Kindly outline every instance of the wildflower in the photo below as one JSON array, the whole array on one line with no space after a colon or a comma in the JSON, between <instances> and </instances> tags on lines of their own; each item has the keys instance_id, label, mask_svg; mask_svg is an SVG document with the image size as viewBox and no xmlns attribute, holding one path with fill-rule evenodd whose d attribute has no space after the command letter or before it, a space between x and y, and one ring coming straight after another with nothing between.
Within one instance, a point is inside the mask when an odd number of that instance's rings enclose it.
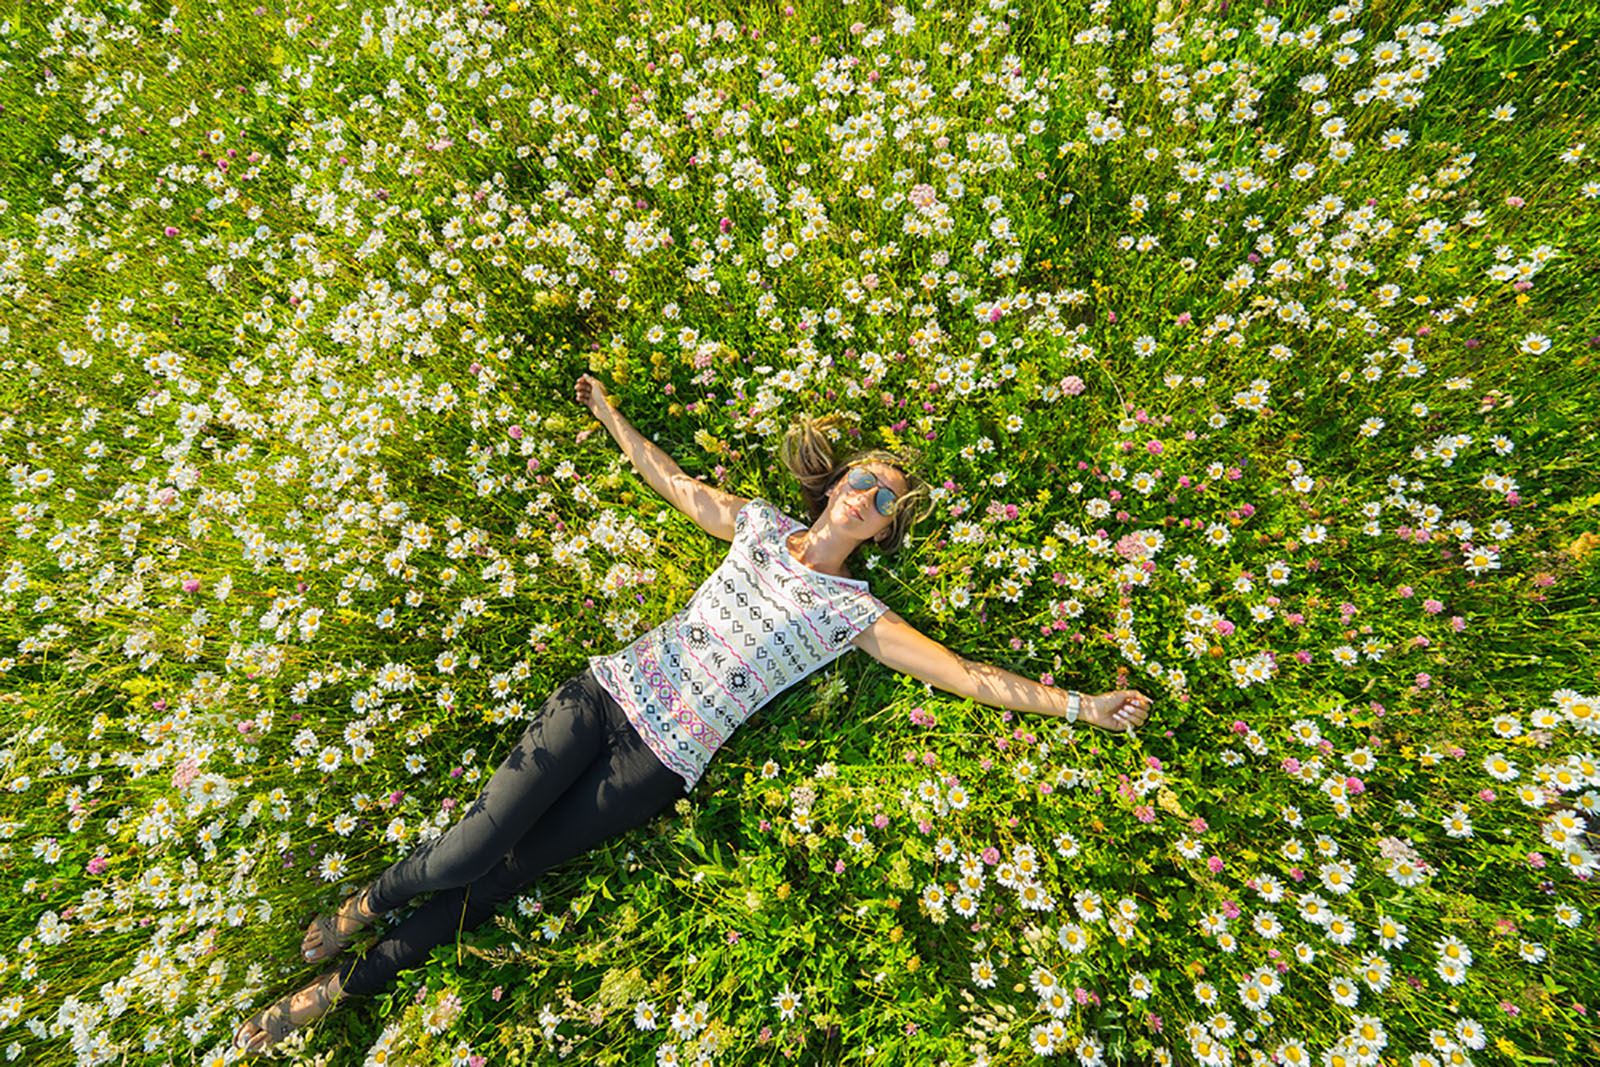
<instances>
[{"instance_id":1,"label":"wildflower","mask_svg":"<svg viewBox=\"0 0 1600 1067\"><path fill-rule=\"evenodd\" d=\"M1287 1067L1308 1067L1312 1062L1310 1054L1303 1043L1293 1039L1289 1039L1282 1042L1274 1051L1276 1062L1282 1063Z\"/></svg>"},{"instance_id":2,"label":"wildflower","mask_svg":"<svg viewBox=\"0 0 1600 1067\"><path fill-rule=\"evenodd\" d=\"M1496 752L1485 758L1484 764L1485 770L1495 779L1502 782L1514 780L1520 773L1517 767L1507 759L1503 753Z\"/></svg>"},{"instance_id":3,"label":"wildflower","mask_svg":"<svg viewBox=\"0 0 1600 1067\"><path fill-rule=\"evenodd\" d=\"M709 1024L708 1012L709 1006L706 1001L699 1001L691 1007L680 1003L671 1016L670 1025L676 1035L683 1039L692 1038Z\"/></svg>"},{"instance_id":4,"label":"wildflower","mask_svg":"<svg viewBox=\"0 0 1600 1067\"><path fill-rule=\"evenodd\" d=\"M1260 983L1253 979L1242 981L1238 984L1238 993L1241 1004L1247 1009L1258 1013L1265 1011L1270 998Z\"/></svg>"},{"instance_id":5,"label":"wildflower","mask_svg":"<svg viewBox=\"0 0 1600 1067\"><path fill-rule=\"evenodd\" d=\"M1016 886L1019 906L1024 909L1049 912L1054 910L1055 903L1053 898L1039 882L1031 881L1020 883Z\"/></svg>"},{"instance_id":6,"label":"wildflower","mask_svg":"<svg viewBox=\"0 0 1600 1067\"><path fill-rule=\"evenodd\" d=\"M1057 1049L1051 1036L1050 1029L1046 1024L1037 1024L1029 1030L1029 1048L1036 1056L1052 1056Z\"/></svg>"},{"instance_id":7,"label":"wildflower","mask_svg":"<svg viewBox=\"0 0 1600 1067\"><path fill-rule=\"evenodd\" d=\"M1374 935L1385 949L1392 949L1402 947L1408 942L1406 935L1408 927L1386 914L1380 916Z\"/></svg>"},{"instance_id":8,"label":"wildflower","mask_svg":"<svg viewBox=\"0 0 1600 1067\"><path fill-rule=\"evenodd\" d=\"M319 868L319 875L324 882L336 882L344 879L348 872L347 858L343 852L331 852L324 855Z\"/></svg>"},{"instance_id":9,"label":"wildflower","mask_svg":"<svg viewBox=\"0 0 1600 1067\"><path fill-rule=\"evenodd\" d=\"M1466 944L1451 934L1437 940L1435 946L1441 959L1459 963L1463 968L1470 967L1473 961L1473 954Z\"/></svg>"},{"instance_id":10,"label":"wildflower","mask_svg":"<svg viewBox=\"0 0 1600 1067\"><path fill-rule=\"evenodd\" d=\"M773 1006L779 1011L780 1017L785 1020L793 1020L801 1005L801 998L800 994L792 992L787 984L773 999Z\"/></svg>"},{"instance_id":11,"label":"wildflower","mask_svg":"<svg viewBox=\"0 0 1600 1067\"><path fill-rule=\"evenodd\" d=\"M1348 916L1333 913L1325 924L1325 935L1330 942L1342 946L1351 943L1357 934L1357 929Z\"/></svg>"},{"instance_id":12,"label":"wildflower","mask_svg":"<svg viewBox=\"0 0 1600 1067\"><path fill-rule=\"evenodd\" d=\"M446 991L423 1017L423 1026L430 1035L436 1036L445 1032L452 1026L461 1013L463 1005L458 995L453 991Z\"/></svg>"}]
</instances>

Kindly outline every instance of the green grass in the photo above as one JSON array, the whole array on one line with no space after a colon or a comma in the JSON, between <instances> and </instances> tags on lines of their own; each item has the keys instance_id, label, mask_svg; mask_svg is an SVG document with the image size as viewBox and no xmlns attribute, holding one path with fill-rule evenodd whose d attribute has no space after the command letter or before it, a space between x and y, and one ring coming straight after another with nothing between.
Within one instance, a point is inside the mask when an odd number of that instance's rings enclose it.
<instances>
[{"instance_id":1,"label":"green grass","mask_svg":"<svg viewBox=\"0 0 1600 1067\"><path fill-rule=\"evenodd\" d=\"M295 958L303 928L467 805L554 685L683 607L728 551L650 490L572 393L586 371L689 473L805 516L776 446L799 413L847 412L857 429L835 449L917 447L938 506L899 555L867 554L857 574L919 630L969 659L1084 692L1136 687L1156 698L1147 727L1118 737L964 699L849 655L775 699L743 726L677 810L564 866L376 998L342 1007L308 1030L302 1058L321 1063L1034 1063L1211 1063L1256 1061L1378 1063L1339 1043L1366 1022L1383 1033L1382 1063L1576 1062L1597 1056L1596 870L1597 397L1595 19L1581 3L1506 2L1441 36L1449 8L1376 1L1355 12L1309 4L917 6L902 37L892 5L493 3L418 16L337 4L210 4L172 14L131 4L0 9L0 566L0 1057L30 1064L221 1064L240 1020L321 972ZM1355 99L1379 72L1373 52L1416 37L1427 19L1442 50L1414 107ZM1265 44L1255 31L1263 15L1323 31L1315 49ZM957 911L961 865L938 858L943 840L985 876L974 914ZM1268 1019L1242 1001L1241 983L1276 972ZM1351 941L1307 918L1312 894L1358 932ZM1383 864L1409 847L1432 871L1414 884ZM598 540L602 519L643 531L615 554ZM1459 984L1441 974L1441 944L1473 954ZM673 240L637 255L623 244L629 224ZM607 588L614 564L655 571L652 582ZM925 182L945 209L904 227ZM1125 133L1099 144L1089 114L1117 115ZM1356 62L1340 70L1335 38L1354 27ZM391 664L416 673L411 689L380 687ZM1031 849L1034 882L1000 877ZM1350 892L1327 886L1335 860L1349 860ZM800 91L776 100L763 61ZM1067 993L1057 1021L1035 986Z\"/></svg>"}]
</instances>

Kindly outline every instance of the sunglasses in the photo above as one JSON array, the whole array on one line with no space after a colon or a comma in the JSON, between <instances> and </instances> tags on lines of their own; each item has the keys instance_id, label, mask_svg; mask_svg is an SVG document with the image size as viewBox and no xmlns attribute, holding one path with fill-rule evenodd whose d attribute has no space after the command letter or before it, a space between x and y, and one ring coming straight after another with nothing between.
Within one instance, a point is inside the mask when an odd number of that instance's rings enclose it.
<instances>
[{"instance_id":1,"label":"sunglasses","mask_svg":"<svg viewBox=\"0 0 1600 1067\"><path fill-rule=\"evenodd\" d=\"M878 490L874 497L874 502L879 514L888 517L893 515L897 501L895 493L889 488L881 484L875 474L863 467L856 467L851 469L847 477L848 484L852 489L863 490L878 484Z\"/></svg>"}]
</instances>

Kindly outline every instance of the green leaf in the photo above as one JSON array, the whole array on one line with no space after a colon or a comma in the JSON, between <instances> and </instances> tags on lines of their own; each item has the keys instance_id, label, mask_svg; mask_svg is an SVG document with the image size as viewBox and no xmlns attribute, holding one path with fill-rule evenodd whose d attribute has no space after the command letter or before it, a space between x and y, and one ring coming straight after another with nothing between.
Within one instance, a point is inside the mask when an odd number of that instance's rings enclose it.
<instances>
[{"instance_id":1,"label":"green leaf","mask_svg":"<svg viewBox=\"0 0 1600 1067\"><path fill-rule=\"evenodd\" d=\"M1583 498L1548 505L1547 511L1557 514L1575 515L1585 513L1600 506L1600 493L1595 493Z\"/></svg>"}]
</instances>

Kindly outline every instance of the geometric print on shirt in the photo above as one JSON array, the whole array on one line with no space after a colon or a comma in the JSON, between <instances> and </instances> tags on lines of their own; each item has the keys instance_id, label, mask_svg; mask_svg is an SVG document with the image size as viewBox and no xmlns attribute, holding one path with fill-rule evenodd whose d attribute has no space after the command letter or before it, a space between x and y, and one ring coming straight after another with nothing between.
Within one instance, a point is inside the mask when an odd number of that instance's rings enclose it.
<instances>
[{"instance_id":1,"label":"geometric print on shirt","mask_svg":"<svg viewBox=\"0 0 1600 1067\"><path fill-rule=\"evenodd\" d=\"M686 793L699 780L714 754L740 724L785 689L853 649L852 639L890 608L860 580L825 574L804 566L786 549L786 537L805 526L760 498L749 500L736 515L734 538L722 563L699 587L685 607L623 649L588 658L597 680L614 698L660 762L686 779Z\"/></svg>"}]
</instances>

